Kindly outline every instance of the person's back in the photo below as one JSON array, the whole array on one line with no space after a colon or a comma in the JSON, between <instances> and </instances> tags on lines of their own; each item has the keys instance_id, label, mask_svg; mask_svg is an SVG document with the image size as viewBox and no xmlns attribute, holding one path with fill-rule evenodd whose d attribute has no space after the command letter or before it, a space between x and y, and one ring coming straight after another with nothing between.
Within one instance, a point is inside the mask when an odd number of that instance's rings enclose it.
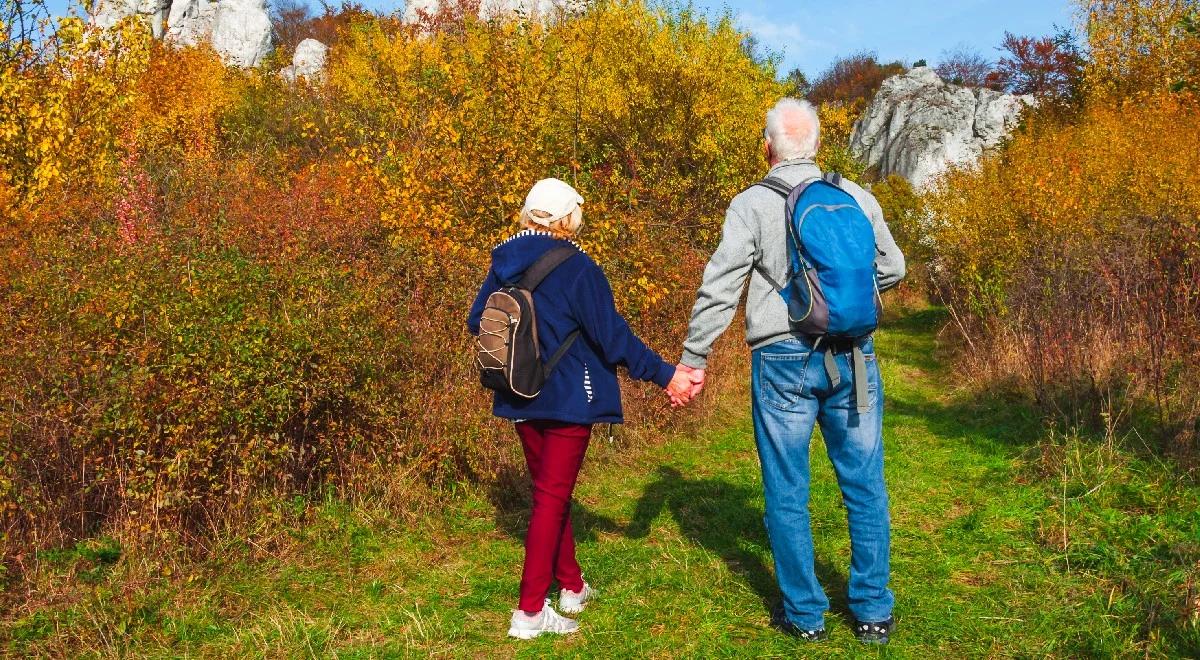
<instances>
[{"instance_id":1,"label":"person's back","mask_svg":"<svg viewBox=\"0 0 1200 660\"><path fill-rule=\"evenodd\" d=\"M527 640L545 633L562 634L577 631L578 623L557 613L547 596L554 581L559 585L558 608L567 614L582 612L593 594L576 559L569 504L594 424L622 422L620 390L615 369L624 365L634 379L653 382L668 391L674 401L691 386L685 371L668 364L637 337L616 309L610 285L600 268L570 240L581 229L583 198L569 185L557 179L545 179L532 186L522 212L522 231L492 251L492 262L467 319L468 330L478 338L482 319L492 295L503 287L519 286L524 274L549 252L567 248L577 251L551 269L532 290L532 310L536 310L535 339L543 355L554 355L572 336L576 336L541 385L540 392L530 398L502 388L494 390L493 414L514 422L532 480L532 507L526 539L519 603L510 620L509 636ZM539 267L533 280L545 272Z\"/></svg>"},{"instance_id":2,"label":"person's back","mask_svg":"<svg viewBox=\"0 0 1200 660\"><path fill-rule=\"evenodd\" d=\"M683 364L697 368L705 368L709 347L728 325L735 308L728 305L730 291L741 290L745 278L737 276L749 250L752 262L746 297L746 341L752 351L793 336L794 331L788 319L787 305L780 293L788 279L790 258L784 209L785 201L778 193L764 186L756 185L748 188L733 199L728 209L721 246L711 257L705 273L705 286L699 290L685 348ZM885 291L895 286L904 276L905 266L903 257L886 225L881 207L872 195L856 183L844 179L841 186L855 198L873 224L879 256L876 262L879 290ZM820 168L808 157L779 162L768 174L793 186L823 176Z\"/></svg>"},{"instance_id":3,"label":"person's back","mask_svg":"<svg viewBox=\"0 0 1200 660\"><path fill-rule=\"evenodd\" d=\"M855 618L854 633L865 642L886 643L892 628L893 597L889 583L890 529L887 494L883 476L883 386L871 336L834 337L804 334L789 320L787 297L794 240L789 240L785 197L769 186L755 185L735 198L728 209L721 241L708 263L693 311L681 364L694 369L695 390L703 386L708 355L715 340L730 324L747 278L746 337L752 351L751 386L755 439L760 459L766 506L765 521L773 552L777 578L783 596L783 630L808 641L825 640L824 615L829 602L817 579L808 507L810 479L809 444L814 426L818 422L848 511L852 553L848 589L848 605ZM792 187L823 176L813 160L819 145L819 118L810 103L785 98L768 114L764 148L771 166L768 176ZM896 285L904 275L904 260L887 227L877 200L848 180L840 186L852 196L871 223L875 240L875 287L860 292L867 297ZM849 240L846 234L833 234L829 240Z\"/></svg>"},{"instance_id":4,"label":"person's back","mask_svg":"<svg viewBox=\"0 0 1200 660\"><path fill-rule=\"evenodd\" d=\"M622 423L623 416L616 366L625 365L634 378L667 383L674 374L674 365L668 365L638 341L612 305L611 289L600 267L574 243L541 230L526 229L493 249L491 270L468 322L471 331L477 334L483 300L502 283L515 283L541 257L554 248L569 244L580 252L554 269L532 293L537 316L537 336L545 355L553 355L572 333L580 331L579 339L574 341L548 376L539 395L531 399L507 393L496 393L493 411L496 416L509 419L542 419L579 424Z\"/></svg>"}]
</instances>

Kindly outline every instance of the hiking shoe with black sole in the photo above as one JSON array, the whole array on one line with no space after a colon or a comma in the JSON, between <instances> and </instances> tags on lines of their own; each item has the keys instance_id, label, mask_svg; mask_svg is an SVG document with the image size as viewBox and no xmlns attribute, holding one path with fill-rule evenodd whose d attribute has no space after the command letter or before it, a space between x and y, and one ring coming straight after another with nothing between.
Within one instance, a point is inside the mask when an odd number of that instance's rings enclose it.
<instances>
[{"instance_id":1,"label":"hiking shoe with black sole","mask_svg":"<svg viewBox=\"0 0 1200 660\"><path fill-rule=\"evenodd\" d=\"M782 632L805 642L819 642L827 640L829 637L828 632L824 629L804 630L790 623L779 626Z\"/></svg>"},{"instance_id":2,"label":"hiking shoe with black sole","mask_svg":"<svg viewBox=\"0 0 1200 660\"><path fill-rule=\"evenodd\" d=\"M807 630L799 627L789 621L786 616L781 602L771 609L771 625L784 633L803 641L810 642L818 642L827 640L829 636L825 628Z\"/></svg>"},{"instance_id":3,"label":"hiking shoe with black sole","mask_svg":"<svg viewBox=\"0 0 1200 660\"><path fill-rule=\"evenodd\" d=\"M895 624L894 617L890 617L884 621L872 622L867 622L855 621L853 631L859 641L868 644L873 644L886 645L889 641L890 633L894 630Z\"/></svg>"}]
</instances>

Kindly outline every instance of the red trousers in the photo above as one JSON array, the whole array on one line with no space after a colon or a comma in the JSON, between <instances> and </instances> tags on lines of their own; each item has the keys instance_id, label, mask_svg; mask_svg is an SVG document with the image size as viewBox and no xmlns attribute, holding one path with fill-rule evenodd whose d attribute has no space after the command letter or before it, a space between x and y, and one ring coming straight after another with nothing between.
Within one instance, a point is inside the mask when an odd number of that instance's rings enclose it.
<instances>
[{"instance_id":1,"label":"red trousers","mask_svg":"<svg viewBox=\"0 0 1200 660\"><path fill-rule=\"evenodd\" d=\"M532 480L532 509L525 545L525 559L520 589L520 609L526 612L540 612L554 579L558 581L560 587L578 592L583 586L581 570L576 558L570 515L571 497L590 438L591 426L547 421L527 421L516 424Z\"/></svg>"}]
</instances>

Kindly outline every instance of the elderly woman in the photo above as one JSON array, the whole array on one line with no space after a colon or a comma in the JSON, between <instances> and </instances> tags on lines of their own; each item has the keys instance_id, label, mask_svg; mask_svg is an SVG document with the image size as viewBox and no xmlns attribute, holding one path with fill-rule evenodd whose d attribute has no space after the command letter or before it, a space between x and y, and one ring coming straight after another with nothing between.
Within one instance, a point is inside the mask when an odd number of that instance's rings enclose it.
<instances>
[{"instance_id":1,"label":"elderly woman","mask_svg":"<svg viewBox=\"0 0 1200 660\"><path fill-rule=\"evenodd\" d=\"M546 379L540 394L531 399L496 391L493 410L496 416L514 421L532 480L532 510L527 535L518 609L513 612L508 635L527 640L545 633L570 633L578 630L578 621L561 616L550 604L548 593L554 580L560 588L558 608L565 613L580 613L593 594L576 559L570 515L571 497L594 424L623 422L616 368L623 365L634 379L653 382L669 392L674 403L686 401L691 385L688 372L670 364L643 343L616 310L610 284L597 264L580 250L547 275L533 293L537 316L537 334L544 355L553 355L573 333L580 333ZM529 192L521 216L522 230L493 249L491 267L470 312L468 326L473 335L479 335L481 316L488 297L506 283L518 281L525 271L549 250L571 244L582 224L582 198L570 185L556 178L538 181Z\"/></svg>"}]
</instances>

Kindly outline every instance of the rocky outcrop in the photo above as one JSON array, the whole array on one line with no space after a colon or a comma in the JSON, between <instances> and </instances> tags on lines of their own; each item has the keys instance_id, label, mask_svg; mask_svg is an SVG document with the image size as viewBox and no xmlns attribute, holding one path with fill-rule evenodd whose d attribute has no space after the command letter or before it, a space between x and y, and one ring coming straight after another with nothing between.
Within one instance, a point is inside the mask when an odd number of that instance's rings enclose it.
<instances>
[{"instance_id":1,"label":"rocky outcrop","mask_svg":"<svg viewBox=\"0 0 1200 660\"><path fill-rule=\"evenodd\" d=\"M480 0L479 17L486 18L515 14L530 17L547 17L554 16L563 11L570 13L580 12L586 8L587 0ZM437 13L441 5L441 0L408 0L405 5L404 20L408 22L416 22L422 14L432 15Z\"/></svg>"},{"instance_id":2,"label":"rocky outcrop","mask_svg":"<svg viewBox=\"0 0 1200 660\"><path fill-rule=\"evenodd\" d=\"M167 40L182 45L193 45L207 41L227 64L242 67L255 67L271 52L273 32L265 0L173 0L168 20Z\"/></svg>"},{"instance_id":3,"label":"rocky outcrop","mask_svg":"<svg viewBox=\"0 0 1200 660\"><path fill-rule=\"evenodd\" d=\"M102 0L92 18L93 23L102 28L109 28L127 16L144 16L149 24L154 36L182 46L189 46L205 43L210 44L227 64L242 67L255 67L272 51L273 31L265 0Z\"/></svg>"},{"instance_id":4,"label":"rocky outcrop","mask_svg":"<svg viewBox=\"0 0 1200 660\"><path fill-rule=\"evenodd\" d=\"M171 5L171 0L101 0L96 5L92 20L94 24L103 29L108 29L113 27L124 18L131 16L137 16L143 19L149 26L155 39L162 38L168 13Z\"/></svg>"},{"instance_id":5,"label":"rocky outcrop","mask_svg":"<svg viewBox=\"0 0 1200 660\"><path fill-rule=\"evenodd\" d=\"M917 67L906 73L887 79L854 128L850 144L853 154L882 175L899 174L919 189L926 189L937 176L951 167L975 164L987 150L994 149L1011 133L1024 109L1034 103L1033 97L1011 95L988 89L965 87L946 83L929 67Z\"/></svg>"},{"instance_id":6,"label":"rocky outcrop","mask_svg":"<svg viewBox=\"0 0 1200 660\"><path fill-rule=\"evenodd\" d=\"M300 42L295 49L291 65L284 67L280 72L281 77L289 82L294 82L301 80L312 82L320 82L324 77L328 48L325 44L315 39L309 38Z\"/></svg>"}]
</instances>

